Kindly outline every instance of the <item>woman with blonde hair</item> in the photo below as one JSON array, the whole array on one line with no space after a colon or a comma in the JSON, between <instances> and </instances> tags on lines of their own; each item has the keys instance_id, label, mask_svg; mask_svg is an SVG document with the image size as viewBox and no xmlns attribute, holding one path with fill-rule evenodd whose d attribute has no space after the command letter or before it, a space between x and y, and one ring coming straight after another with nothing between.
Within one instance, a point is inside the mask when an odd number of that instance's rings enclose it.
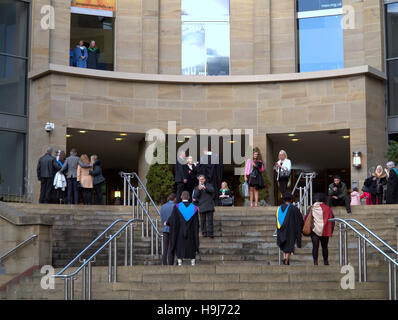
<instances>
[{"instance_id":1,"label":"woman with blonde hair","mask_svg":"<svg viewBox=\"0 0 398 320\"><path fill-rule=\"evenodd\" d=\"M291 172L291 162L287 157L287 152L281 149L278 155L278 160L275 165L275 169L277 173L277 180L279 184L279 188L282 195L286 193L289 180Z\"/></svg>"},{"instance_id":2,"label":"woman with blonde hair","mask_svg":"<svg viewBox=\"0 0 398 320\"><path fill-rule=\"evenodd\" d=\"M92 168L92 162L90 167L86 168L81 167L79 162L79 164L77 168L77 181L80 182L81 188L82 186L83 200L84 204L87 205L91 204L91 192L93 188L93 176L90 175L90 171ZM80 160L83 164L88 165L90 164L90 161L87 155L88 154L83 154L80 156Z\"/></svg>"},{"instance_id":3,"label":"woman with blonde hair","mask_svg":"<svg viewBox=\"0 0 398 320\"><path fill-rule=\"evenodd\" d=\"M371 198L371 204L375 205L375 203L379 205L383 203L383 199L384 187L387 183L387 175L384 171L382 166L378 164L375 171L370 177L365 180L364 184L367 188L369 191Z\"/></svg>"}]
</instances>

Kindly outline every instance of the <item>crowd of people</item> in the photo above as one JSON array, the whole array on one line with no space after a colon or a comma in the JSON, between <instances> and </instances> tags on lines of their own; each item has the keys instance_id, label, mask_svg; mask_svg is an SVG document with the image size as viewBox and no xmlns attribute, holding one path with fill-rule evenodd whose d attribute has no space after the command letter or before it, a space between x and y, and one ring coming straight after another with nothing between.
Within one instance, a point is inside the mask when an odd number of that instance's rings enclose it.
<instances>
[{"instance_id":1,"label":"crowd of people","mask_svg":"<svg viewBox=\"0 0 398 320\"><path fill-rule=\"evenodd\" d=\"M81 68L98 69L98 63L100 52L99 48L96 45L95 41L91 40L89 45L86 46L84 41L80 40L76 47L70 49L70 66L80 67Z\"/></svg>"},{"instance_id":2,"label":"crowd of people","mask_svg":"<svg viewBox=\"0 0 398 320\"><path fill-rule=\"evenodd\" d=\"M76 149L72 148L68 158L64 151L60 151L56 158L53 155L53 149L48 147L44 156L39 159L37 167L37 176L41 184L39 203L79 204L79 191L81 191L84 205L97 204L102 204L102 186L105 180L102 171L102 164L97 155L93 155L89 158L85 153L78 157ZM95 201L92 200L93 190L95 191Z\"/></svg>"}]
</instances>

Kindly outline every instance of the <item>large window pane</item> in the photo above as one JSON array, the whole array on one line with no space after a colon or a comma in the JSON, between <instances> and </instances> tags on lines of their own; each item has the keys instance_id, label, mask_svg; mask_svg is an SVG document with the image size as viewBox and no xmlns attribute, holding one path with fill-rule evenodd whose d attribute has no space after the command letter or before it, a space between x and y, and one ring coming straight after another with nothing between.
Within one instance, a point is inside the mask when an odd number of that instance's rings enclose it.
<instances>
[{"instance_id":1,"label":"large window pane","mask_svg":"<svg viewBox=\"0 0 398 320\"><path fill-rule=\"evenodd\" d=\"M398 36L397 38L398 32L398 3L394 3L386 6L386 23L387 51L387 57L390 58L394 57L398 57Z\"/></svg>"},{"instance_id":2,"label":"large window pane","mask_svg":"<svg viewBox=\"0 0 398 320\"><path fill-rule=\"evenodd\" d=\"M26 81L26 61L27 60L0 55L0 112L1 112L19 115L25 115L25 103Z\"/></svg>"},{"instance_id":3,"label":"large window pane","mask_svg":"<svg viewBox=\"0 0 398 320\"><path fill-rule=\"evenodd\" d=\"M299 35L299 72L324 70L344 68L343 30L341 24L342 15L337 15L335 16L329 16L303 19L299 19L298 23Z\"/></svg>"},{"instance_id":4,"label":"large window pane","mask_svg":"<svg viewBox=\"0 0 398 320\"><path fill-rule=\"evenodd\" d=\"M341 8L342 6L342 1L340 0L298 0L297 3L297 11L300 12L306 11L323 10Z\"/></svg>"},{"instance_id":5,"label":"large window pane","mask_svg":"<svg viewBox=\"0 0 398 320\"><path fill-rule=\"evenodd\" d=\"M205 31L204 23L184 23L182 27L182 74L187 75L205 75L206 63Z\"/></svg>"},{"instance_id":6,"label":"large window pane","mask_svg":"<svg viewBox=\"0 0 398 320\"><path fill-rule=\"evenodd\" d=\"M389 100L388 98L389 104L389 114L390 116L394 116L398 115L398 60L393 60L395 61L390 61L387 63L388 75L388 88Z\"/></svg>"},{"instance_id":7,"label":"large window pane","mask_svg":"<svg viewBox=\"0 0 398 320\"><path fill-rule=\"evenodd\" d=\"M185 21L189 20L192 21L222 21L229 20L230 13L229 0L182 0L181 5L181 9L182 19Z\"/></svg>"},{"instance_id":8,"label":"large window pane","mask_svg":"<svg viewBox=\"0 0 398 320\"><path fill-rule=\"evenodd\" d=\"M114 18L89 15L75 14L71 14L71 24L70 45L70 49L73 50L78 44L80 40L83 40L86 47L88 48L91 40L94 40L99 50L98 64L97 69L114 71Z\"/></svg>"},{"instance_id":9,"label":"large window pane","mask_svg":"<svg viewBox=\"0 0 398 320\"><path fill-rule=\"evenodd\" d=\"M24 2L12 0L0 0L0 52L21 56L27 56L27 49L26 42L27 34L28 12L29 5Z\"/></svg>"},{"instance_id":10,"label":"large window pane","mask_svg":"<svg viewBox=\"0 0 398 320\"><path fill-rule=\"evenodd\" d=\"M0 185L0 194L20 195L24 193L24 161L25 139L25 134L5 131L0 131L0 154L2 155L0 158L0 171L3 181Z\"/></svg>"},{"instance_id":11,"label":"large window pane","mask_svg":"<svg viewBox=\"0 0 398 320\"><path fill-rule=\"evenodd\" d=\"M229 23L210 23L206 25L206 39L207 62L207 75L229 75L229 68L230 46Z\"/></svg>"}]
</instances>

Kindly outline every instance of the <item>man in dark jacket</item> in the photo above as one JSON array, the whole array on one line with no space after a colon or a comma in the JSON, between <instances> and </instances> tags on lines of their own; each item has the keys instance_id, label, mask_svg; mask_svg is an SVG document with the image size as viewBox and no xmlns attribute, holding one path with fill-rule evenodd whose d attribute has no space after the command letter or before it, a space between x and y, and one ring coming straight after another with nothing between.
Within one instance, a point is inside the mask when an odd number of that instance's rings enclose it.
<instances>
[{"instance_id":1,"label":"man in dark jacket","mask_svg":"<svg viewBox=\"0 0 398 320\"><path fill-rule=\"evenodd\" d=\"M386 204L397 204L398 202L398 171L395 167L395 166L394 162L390 161L386 164L386 172L388 177L387 181L386 198Z\"/></svg>"},{"instance_id":2,"label":"man in dark jacket","mask_svg":"<svg viewBox=\"0 0 398 320\"><path fill-rule=\"evenodd\" d=\"M178 157L177 158L175 170L175 178L177 198L177 203L181 202L181 195L185 188L185 184L187 183L188 179L187 172L188 171L183 168L186 166L185 152L180 152Z\"/></svg>"},{"instance_id":3,"label":"man in dark jacket","mask_svg":"<svg viewBox=\"0 0 398 320\"><path fill-rule=\"evenodd\" d=\"M202 233L204 237L210 236L208 237L214 238L214 228L213 224L214 206L214 197L215 189L213 185L206 182L206 179L204 175L198 175L199 185L194 189L193 196L193 202L199 206L200 220ZM206 228L206 218L208 221L208 228Z\"/></svg>"},{"instance_id":4,"label":"man in dark jacket","mask_svg":"<svg viewBox=\"0 0 398 320\"><path fill-rule=\"evenodd\" d=\"M346 208L348 214L350 214L351 213L350 202L346 185L341 180L340 176L335 175L337 176L334 176L334 181L333 183L329 185L328 192L327 204L329 207L336 206L340 206L344 205Z\"/></svg>"},{"instance_id":5,"label":"man in dark jacket","mask_svg":"<svg viewBox=\"0 0 398 320\"><path fill-rule=\"evenodd\" d=\"M66 159L62 168L60 171L62 173L66 172L67 184L67 204L72 204L72 190L74 197L74 204L78 204L78 191L77 172L77 168L79 164L83 168L90 168L91 164L86 165L82 163L77 155L76 149L72 148L70 152L70 156Z\"/></svg>"},{"instance_id":6,"label":"man in dark jacket","mask_svg":"<svg viewBox=\"0 0 398 320\"><path fill-rule=\"evenodd\" d=\"M105 180L105 179L102 173L102 167L101 169L102 162L103 161L99 160L97 155L93 155L92 158L94 162L93 165L93 170L89 170L89 174L93 176L93 185L95 190L96 196L96 204L101 206L102 202L102 186Z\"/></svg>"},{"instance_id":7,"label":"man in dark jacket","mask_svg":"<svg viewBox=\"0 0 398 320\"><path fill-rule=\"evenodd\" d=\"M51 147L47 147L46 154L39 159L37 167L37 175L38 179L41 183L40 197L39 202L42 203L51 203L52 197L53 185L54 177L56 172L61 169L61 165L57 162L55 157L51 156L53 151Z\"/></svg>"}]
</instances>

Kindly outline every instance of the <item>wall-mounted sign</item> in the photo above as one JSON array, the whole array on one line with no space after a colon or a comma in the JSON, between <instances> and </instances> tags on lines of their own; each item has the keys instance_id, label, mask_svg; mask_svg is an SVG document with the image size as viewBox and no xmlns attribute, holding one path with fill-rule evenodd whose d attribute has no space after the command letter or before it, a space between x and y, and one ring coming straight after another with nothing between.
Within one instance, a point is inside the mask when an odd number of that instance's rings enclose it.
<instances>
[{"instance_id":1,"label":"wall-mounted sign","mask_svg":"<svg viewBox=\"0 0 398 320\"><path fill-rule=\"evenodd\" d=\"M101 10L115 11L116 4L116 0L72 0L72 2L71 6L73 7L77 7L90 9Z\"/></svg>"}]
</instances>

